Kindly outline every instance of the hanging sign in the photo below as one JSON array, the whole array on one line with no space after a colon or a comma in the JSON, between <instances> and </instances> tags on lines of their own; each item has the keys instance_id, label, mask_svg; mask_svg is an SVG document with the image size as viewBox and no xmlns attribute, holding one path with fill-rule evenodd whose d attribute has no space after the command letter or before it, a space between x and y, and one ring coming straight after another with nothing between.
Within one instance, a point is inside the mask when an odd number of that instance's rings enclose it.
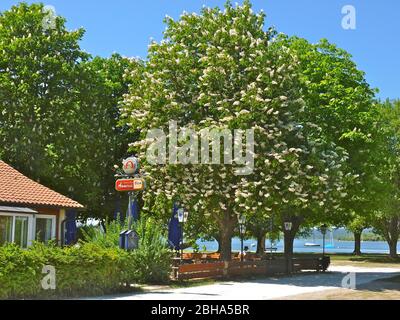
<instances>
[{"instance_id":1,"label":"hanging sign","mask_svg":"<svg viewBox=\"0 0 400 320\"><path fill-rule=\"evenodd\" d=\"M144 190L145 186L145 182L143 179L137 178L133 178L135 179L120 179L116 181L115 188L118 191L124 192L125 191L140 191Z\"/></svg>"}]
</instances>

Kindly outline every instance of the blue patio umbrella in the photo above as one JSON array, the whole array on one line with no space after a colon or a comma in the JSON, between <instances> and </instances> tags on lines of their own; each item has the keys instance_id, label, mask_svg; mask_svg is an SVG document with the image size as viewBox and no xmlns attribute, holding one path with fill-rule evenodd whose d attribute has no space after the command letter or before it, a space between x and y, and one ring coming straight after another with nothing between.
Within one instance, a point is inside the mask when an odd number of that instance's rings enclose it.
<instances>
[{"instance_id":1,"label":"blue patio umbrella","mask_svg":"<svg viewBox=\"0 0 400 320\"><path fill-rule=\"evenodd\" d=\"M139 207L138 202L136 198L135 197L132 203L132 214L134 221L140 220L139 219Z\"/></svg>"},{"instance_id":2,"label":"blue patio umbrella","mask_svg":"<svg viewBox=\"0 0 400 320\"><path fill-rule=\"evenodd\" d=\"M74 243L76 239L77 229L76 223L77 211L72 209L66 211L65 234L65 245L69 245Z\"/></svg>"},{"instance_id":3,"label":"blue patio umbrella","mask_svg":"<svg viewBox=\"0 0 400 320\"><path fill-rule=\"evenodd\" d=\"M180 226L177 213L179 208L178 207L176 203L175 202L173 206L172 215L169 223L168 236L168 241L170 245L171 248L175 250L179 250L180 248L181 239L182 235L181 230L181 226Z\"/></svg>"}]
</instances>

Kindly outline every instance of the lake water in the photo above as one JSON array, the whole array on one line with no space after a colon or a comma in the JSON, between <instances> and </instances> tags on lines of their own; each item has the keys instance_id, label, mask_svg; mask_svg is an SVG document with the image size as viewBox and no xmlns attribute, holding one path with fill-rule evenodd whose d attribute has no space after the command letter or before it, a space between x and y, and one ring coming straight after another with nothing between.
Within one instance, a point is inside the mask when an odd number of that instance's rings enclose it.
<instances>
[{"instance_id":1,"label":"lake water","mask_svg":"<svg viewBox=\"0 0 400 320\"><path fill-rule=\"evenodd\" d=\"M305 253L322 253L322 240L320 239L312 240L314 239L295 239L294 244L294 252ZM330 239L326 239L326 246L325 253L352 253L354 249L354 241L341 241L335 240L332 244ZM361 246L361 251L364 253L376 253L389 254L389 248L387 243L382 241L362 241ZM215 251L218 249L218 245L216 241L202 241L198 240L197 243L202 251L204 246L206 246L207 251ZM257 240L248 239L250 240L244 240L244 246L248 246L251 252L256 250ZM241 244L239 238L232 238L232 251L240 251ZM275 243L274 247L278 248L278 252L283 252L283 240ZM320 247L305 247L304 243L313 243L320 244ZM267 239L266 244L266 248L270 247L270 243ZM398 252L400 252L400 241L398 244Z\"/></svg>"}]
</instances>

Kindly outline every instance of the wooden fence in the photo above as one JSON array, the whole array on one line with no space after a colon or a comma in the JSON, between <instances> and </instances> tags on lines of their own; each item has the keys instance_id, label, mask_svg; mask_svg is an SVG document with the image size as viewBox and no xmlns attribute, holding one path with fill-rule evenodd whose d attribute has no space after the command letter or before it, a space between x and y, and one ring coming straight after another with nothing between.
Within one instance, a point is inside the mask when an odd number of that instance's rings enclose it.
<instances>
[{"instance_id":1,"label":"wooden fence","mask_svg":"<svg viewBox=\"0 0 400 320\"><path fill-rule=\"evenodd\" d=\"M174 278L179 280L203 278L223 278L258 275L273 275L284 274L288 272L288 260L284 259L272 259L274 260L252 261L246 261L242 262L238 261L221 262L223 261L200 263L196 263L175 265L174 270ZM317 271L326 270L330 261L328 256L323 260L318 257L314 257L310 258L292 258L292 272L299 272L303 270L313 270ZM179 263L179 259L174 261Z\"/></svg>"},{"instance_id":2,"label":"wooden fence","mask_svg":"<svg viewBox=\"0 0 400 320\"><path fill-rule=\"evenodd\" d=\"M226 266L227 262L216 262L212 263L206 263L184 264L179 266L177 272L176 276L178 280L201 278L216 278L226 276L226 270L227 270Z\"/></svg>"}]
</instances>

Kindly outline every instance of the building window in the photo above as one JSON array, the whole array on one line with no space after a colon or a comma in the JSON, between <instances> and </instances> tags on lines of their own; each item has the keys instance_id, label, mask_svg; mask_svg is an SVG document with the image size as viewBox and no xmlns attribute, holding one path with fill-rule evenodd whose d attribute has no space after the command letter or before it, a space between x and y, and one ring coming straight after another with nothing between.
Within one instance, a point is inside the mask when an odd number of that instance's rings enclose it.
<instances>
[{"instance_id":1,"label":"building window","mask_svg":"<svg viewBox=\"0 0 400 320\"><path fill-rule=\"evenodd\" d=\"M11 243L12 241L13 218L12 216L4 216L0 215L0 245L4 245L6 243Z\"/></svg>"},{"instance_id":2,"label":"building window","mask_svg":"<svg viewBox=\"0 0 400 320\"><path fill-rule=\"evenodd\" d=\"M27 248L30 243L30 238L32 222L32 217L25 215L14 215L0 214L0 245L13 242L17 244L23 248Z\"/></svg>"},{"instance_id":3,"label":"building window","mask_svg":"<svg viewBox=\"0 0 400 320\"><path fill-rule=\"evenodd\" d=\"M36 237L36 241L38 241L46 243L51 240L55 238L55 217L37 216L36 221L36 226L35 231Z\"/></svg>"},{"instance_id":4,"label":"building window","mask_svg":"<svg viewBox=\"0 0 400 320\"><path fill-rule=\"evenodd\" d=\"M15 219L14 241L14 242L23 248L26 248L28 245L28 217L24 217L16 216Z\"/></svg>"}]
</instances>

